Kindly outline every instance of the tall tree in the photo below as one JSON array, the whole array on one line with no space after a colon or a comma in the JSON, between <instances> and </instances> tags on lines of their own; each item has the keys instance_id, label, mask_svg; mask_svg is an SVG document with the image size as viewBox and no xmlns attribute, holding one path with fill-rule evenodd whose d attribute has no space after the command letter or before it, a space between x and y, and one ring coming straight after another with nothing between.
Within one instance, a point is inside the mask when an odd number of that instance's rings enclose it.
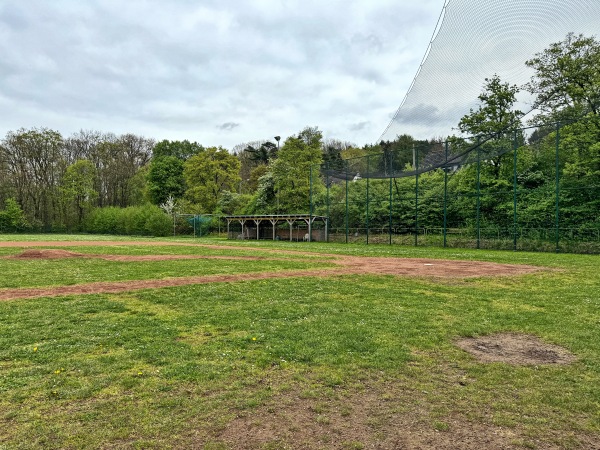
<instances>
[{"instance_id":1,"label":"tall tree","mask_svg":"<svg viewBox=\"0 0 600 450\"><path fill-rule=\"evenodd\" d=\"M96 170L92 162L88 160L83 159L75 162L67 168L62 181L62 190L65 203L65 213L66 225L70 229L74 226L79 229L82 224L87 212L89 212L95 204L98 194L95 189Z\"/></svg>"},{"instance_id":2,"label":"tall tree","mask_svg":"<svg viewBox=\"0 0 600 450\"><path fill-rule=\"evenodd\" d=\"M168 156L175 157L183 161L187 160L192 156L203 151L204 147L196 142L191 142L187 140L179 141L163 140L157 143L156 143L153 149L153 158L163 157Z\"/></svg>"},{"instance_id":3,"label":"tall tree","mask_svg":"<svg viewBox=\"0 0 600 450\"><path fill-rule=\"evenodd\" d=\"M30 221L35 227L50 230L57 216L59 202L58 187L58 182L65 165L62 153L63 139L59 132L44 128L27 130L21 129L16 132L9 132L2 143L0 159L4 161L10 175L10 182L17 201L26 212Z\"/></svg>"},{"instance_id":4,"label":"tall tree","mask_svg":"<svg viewBox=\"0 0 600 450\"><path fill-rule=\"evenodd\" d=\"M473 136L480 136L485 143L479 146L479 151L483 151L486 160L490 162L494 180L498 180L501 167L502 155L512 148L512 142L511 131L521 127L521 119L524 115L520 110L514 109L517 94L519 90L518 86L503 82L497 74L490 78L486 78L483 91L478 97L480 104L476 110L471 109L469 114L462 117L459 122L458 127L462 133ZM519 140L523 140L521 133Z\"/></svg>"},{"instance_id":5,"label":"tall tree","mask_svg":"<svg viewBox=\"0 0 600 450\"><path fill-rule=\"evenodd\" d=\"M223 148L212 147L189 158L184 165L184 177L187 187L185 196L189 201L198 205L204 213L211 213L215 211L223 191L235 191L237 186L241 179L239 175L240 163L238 159Z\"/></svg>"},{"instance_id":6,"label":"tall tree","mask_svg":"<svg viewBox=\"0 0 600 450\"><path fill-rule=\"evenodd\" d=\"M176 200L181 198L185 191L185 185L183 173L184 162L191 157L204 151L204 147L195 142L191 143L187 140L181 141L174 141L164 140L159 142L154 146L153 155L147 175L148 187L148 195L153 203L159 205L163 203L171 196Z\"/></svg>"},{"instance_id":7,"label":"tall tree","mask_svg":"<svg viewBox=\"0 0 600 450\"><path fill-rule=\"evenodd\" d=\"M351 148L355 145L347 141L343 141L336 139L326 139L323 144L323 159L324 163L329 164L333 167L336 167L340 165L342 160L342 153L349 150Z\"/></svg>"},{"instance_id":8,"label":"tall tree","mask_svg":"<svg viewBox=\"0 0 600 450\"><path fill-rule=\"evenodd\" d=\"M552 44L545 50L526 62L526 65L534 69L535 74L525 88L536 97L535 105L545 113L556 114L564 109L571 110L578 115L590 112L595 115L600 114L600 43L593 37L586 37L580 34L569 33L563 41Z\"/></svg>"},{"instance_id":9,"label":"tall tree","mask_svg":"<svg viewBox=\"0 0 600 450\"><path fill-rule=\"evenodd\" d=\"M152 203L159 205L163 203L170 197L177 199L181 198L185 192L185 184L183 172L184 170L184 161L175 156L161 156L153 158L148 171L148 192Z\"/></svg>"},{"instance_id":10,"label":"tall tree","mask_svg":"<svg viewBox=\"0 0 600 450\"><path fill-rule=\"evenodd\" d=\"M318 167L322 162L322 133L315 127L307 127L299 133L298 137L291 137L287 139L279 152L278 157L271 165L271 170L273 177L278 205L278 212L293 213L306 213L309 209L310 179L311 167ZM318 175L313 173L313 187L317 189Z\"/></svg>"},{"instance_id":11,"label":"tall tree","mask_svg":"<svg viewBox=\"0 0 600 450\"><path fill-rule=\"evenodd\" d=\"M243 150L250 154L249 158L259 164L268 164L272 160L274 160L277 156L277 147L273 142L267 141L262 143L258 146L249 145Z\"/></svg>"},{"instance_id":12,"label":"tall tree","mask_svg":"<svg viewBox=\"0 0 600 450\"><path fill-rule=\"evenodd\" d=\"M490 135L498 133L503 133L521 127L520 119L523 115L522 112L513 108L516 101L516 95L519 91L518 86L507 83L503 83L498 75L495 75L491 78L486 78L483 91L478 97L480 104L476 110L471 109L469 114L462 117L458 124L459 130L463 133L473 135Z\"/></svg>"},{"instance_id":13,"label":"tall tree","mask_svg":"<svg viewBox=\"0 0 600 450\"><path fill-rule=\"evenodd\" d=\"M116 138L102 141L95 146L91 159L95 162L98 178L96 189L99 194L99 206L113 206L126 207L132 205L135 197L132 192L133 186L129 183L141 168L148 163L154 144L153 140L130 134L126 134Z\"/></svg>"}]
</instances>

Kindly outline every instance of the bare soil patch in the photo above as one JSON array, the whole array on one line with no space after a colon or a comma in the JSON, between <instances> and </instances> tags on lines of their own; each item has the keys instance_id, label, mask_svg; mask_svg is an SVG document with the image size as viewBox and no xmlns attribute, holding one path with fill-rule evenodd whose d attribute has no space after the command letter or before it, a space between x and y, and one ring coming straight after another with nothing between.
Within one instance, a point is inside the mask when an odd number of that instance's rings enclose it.
<instances>
[{"instance_id":1,"label":"bare soil patch","mask_svg":"<svg viewBox=\"0 0 600 450\"><path fill-rule=\"evenodd\" d=\"M441 417L430 410L425 399L417 392L401 383L389 382L380 384L367 382L360 391L342 390L330 397L308 398L293 390L278 394L265 405L242 412L228 423L213 439L231 449L246 450L263 448L292 449L323 449L456 450L500 450L530 448L541 450L562 449L560 433L533 437L519 427L501 427L484 418L469 420L458 412L454 412L445 417ZM573 437L572 448L599 448L591 444L598 438L581 433Z\"/></svg>"},{"instance_id":2,"label":"bare soil patch","mask_svg":"<svg viewBox=\"0 0 600 450\"><path fill-rule=\"evenodd\" d=\"M69 258L84 257L84 254L58 249L27 249L20 254L10 257L16 259L56 259Z\"/></svg>"},{"instance_id":3,"label":"bare soil patch","mask_svg":"<svg viewBox=\"0 0 600 450\"><path fill-rule=\"evenodd\" d=\"M178 245L202 247L223 250L252 250L246 247L239 247L165 242L129 241L73 241L41 242L0 242L0 247L25 247L25 251L11 258L26 259L90 258L97 258L113 261L151 261L189 259L256 260L280 260L277 254L294 254L306 257L320 258L335 265L331 268L300 270L286 270L230 275L204 275L153 280L135 280L120 282L98 282L76 285L42 288L0 289L0 300L92 293L108 293L205 283L247 281L270 278L357 275L365 275L418 276L431 278L460 279L471 277L492 276L512 276L540 271L538 267L522 265L501 264L488 262L427 259L422 258L366 257L327 254L321 255L313 253L290 250L277 250L261 249L261 252L273 253L275 257L253 256L179 255L106 255L84 254L53 248L46 249L37 247L54 246L63 247L68 246Z\"/></svg>"},{"instance_id":4,"label":"bare soil patch","mask_svg":"<svg viewBox=\"0 0 600 450\"><path fill-rule=\"evenodd\" d=\"M562 347L544 342L536 336L514 333L501 333L482 337L461 339L456 342L457 346L470 353L483 362L503 362L514 365L537 365L560 364L569 364L576 360L575 356Z\"/></svg>"},{"instance_id":5,"label":"bare soil patch","mask_svg":"<svg viewBox=\"0 0 600 450\"><path fill-rule=\"evenodd\" d=\"M540 271L539 267L520 265L503 264L479 261L446 260L421 258L367 257L359 257L343 256L334 262L347 268L352 273L365 273L385 275L405 275L441 278L462 278L488 276L511 276L525 274Z\"/></svg>"}]
</instances>

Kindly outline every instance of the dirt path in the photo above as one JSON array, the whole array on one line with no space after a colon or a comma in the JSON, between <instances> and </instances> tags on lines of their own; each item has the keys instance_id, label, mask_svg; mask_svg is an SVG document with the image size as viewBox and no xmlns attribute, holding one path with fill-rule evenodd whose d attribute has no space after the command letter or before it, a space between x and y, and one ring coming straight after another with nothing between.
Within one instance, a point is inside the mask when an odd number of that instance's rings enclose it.
<instances>
[{"instance_id":1,"label":"dirt path","mask_svg":"<svg viewBox=\"0 0 600 450\"><path fill-rule=\"evenodd\" d=\"M377 275L410 276L441 278L458 278L486 276L511 276L535 272L541 269L532 266L504 264L476 261L461 261L418 258L366 257L312 253L290 250L263 249L259 251L275 254L293 254L316 257L321 256L337 266L331 268L300 270L289 270L229 275L196 276L148 280L134 280L115 282L97 282L75 285L37 288L20 288L0 289L0 301L4 300L95 293L113 293L137 290L220 282L233 282L294 277L323 277L347 275ZM98 255L77 253L55 248L59 247L123 245L182 245L224 250L253 250L248 247L141 241L55 241L37 242L0 242L0 247L16 247L25 248L24 252L10 258L31 259L84 258L97 258L114 261L153 261L183 259L274 260L282 260L278 257L183 255ZM53 247L48 249L42 247Z\"/></svg>"}]
</instances>

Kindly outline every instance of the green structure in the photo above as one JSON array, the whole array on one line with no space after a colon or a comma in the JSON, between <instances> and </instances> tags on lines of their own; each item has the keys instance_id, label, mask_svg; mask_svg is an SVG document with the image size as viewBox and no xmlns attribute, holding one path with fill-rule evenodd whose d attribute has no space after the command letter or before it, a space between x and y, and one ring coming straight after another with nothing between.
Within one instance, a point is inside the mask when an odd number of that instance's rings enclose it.
<instances>
[{"instance_id":1,"label":"green structure","mask_svg":"<svg viewBox=\"0 0 600 450\"><path fill-rule=\"evenodd\" d=\"M558 123L519 129L499 134L469 138L451 138L445 141L414 141L409 145L386 142L380 144L381 152L352 159L327 162L311 171L311 211L329 218L329 240L339 242L392 243L460 247L600 253L600 166L600 146L594 133L586 134L586 130L596 128L598 120L595 116L574 122Z\"/></svg>"}]
</instances>

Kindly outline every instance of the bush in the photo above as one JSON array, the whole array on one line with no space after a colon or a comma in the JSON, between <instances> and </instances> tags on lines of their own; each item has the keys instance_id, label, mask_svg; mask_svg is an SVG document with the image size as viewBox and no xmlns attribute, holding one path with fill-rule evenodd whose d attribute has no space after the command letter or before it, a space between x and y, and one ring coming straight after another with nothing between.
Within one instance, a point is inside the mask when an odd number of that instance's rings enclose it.
<instances>
[{"instance_id":1,"label":"bush","mask_svg":"<svg viewBox=\"0 0 600 450\"><path fill-rule=\"evenodd\" d=\"M172 225L170 217L163 212L160 208L154 205L145 205L125 208L107 207L94 209L89 216L86 222L84 231L97 234L139 235L154 236L164 236L169 235L172 231Z\"/></svg>"},{"instance_id":2,"label":"bush","mask_svg":"<svg viewBox=\"0 0 600 450\"><path fill-rule=\"evenodd\" d=\"M26 219L23 211L15 199L10 198L5 201L5 209L0 211L0 232L17 232L26 230L29 226Z\"/></svg>"}]
</instances>

